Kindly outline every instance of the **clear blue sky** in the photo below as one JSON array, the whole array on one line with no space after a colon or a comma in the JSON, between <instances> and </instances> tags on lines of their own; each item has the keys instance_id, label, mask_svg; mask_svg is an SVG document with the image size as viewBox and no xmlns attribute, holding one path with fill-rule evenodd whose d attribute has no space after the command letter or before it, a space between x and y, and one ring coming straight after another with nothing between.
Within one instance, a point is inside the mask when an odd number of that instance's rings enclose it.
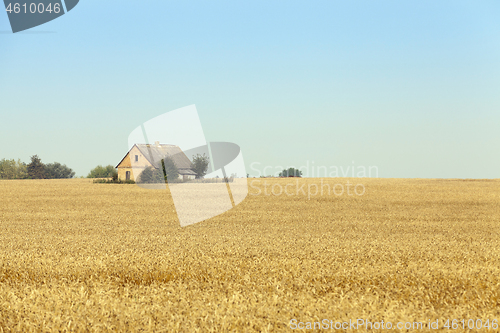
<instances>
[{"instance_id":1,"label":"clear blue sky","mask_svg":"<svg viewBox=\"0 0 500 333\"><path fill-rule=\"evenodd\" d=\"M11 34L6 12L0 13L0 158L19 158L28 163L30 155L37 154L46 162L58 161L71 167L81 176L98 164L117 164L126 152L128 135L134 128L150 118L187 105L196 104L208 141L232 141L241 145L248 170L252 175L251 166L301 166L308 162L328 166L378 166L380 177L500 178L500 1L389 1L152 1L82 0L72 11L58 19L23 33Z\"/></svg>"}]
</instances>

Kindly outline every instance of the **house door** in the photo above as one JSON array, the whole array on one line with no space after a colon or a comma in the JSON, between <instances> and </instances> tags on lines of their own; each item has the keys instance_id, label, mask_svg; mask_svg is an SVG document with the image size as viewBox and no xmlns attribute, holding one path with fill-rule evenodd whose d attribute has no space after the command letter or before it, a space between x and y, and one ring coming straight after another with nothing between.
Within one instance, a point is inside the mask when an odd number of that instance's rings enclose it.
<instances>
[{"instance_id":1,"label":"house door","mask_svg":"<svg viewBox=\"0 0 500 333\"><path fill-rule=\"evenodd\" d=\"M130 180L130 171L126 171L126 180Z\"/></svg>"}]
</instances>

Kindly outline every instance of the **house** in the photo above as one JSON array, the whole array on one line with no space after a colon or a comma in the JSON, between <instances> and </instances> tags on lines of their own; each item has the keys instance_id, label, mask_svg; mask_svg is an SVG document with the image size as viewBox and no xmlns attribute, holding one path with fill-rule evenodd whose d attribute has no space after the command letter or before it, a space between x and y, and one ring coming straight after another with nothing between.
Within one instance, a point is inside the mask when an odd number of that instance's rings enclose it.
<instances>
[{"instance_id":1,"label":"house","mask_svg":"<svg viewBox=\"0 0 500 333\"><path fill-rule=\"evenodd\" d=\"M178 146L166 144L160 144L159 142L155 142L155 144L135 144L124 157L116 167L118 171L118 178L122 180L132 180L137 181L140 175L145 168L150 166L156 169L161 168L161 160L168 156L172 158L178 169L179 173L179 178L186 180L195 178L196 173L191 170L191 161Z\"/></svg>"}]
</instances>

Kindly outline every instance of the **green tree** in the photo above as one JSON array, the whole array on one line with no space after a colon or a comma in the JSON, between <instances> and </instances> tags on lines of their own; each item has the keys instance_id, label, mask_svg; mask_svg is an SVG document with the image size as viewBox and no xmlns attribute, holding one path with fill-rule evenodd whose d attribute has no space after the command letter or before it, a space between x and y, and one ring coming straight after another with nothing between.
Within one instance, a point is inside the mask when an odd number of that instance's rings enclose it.
<instances>
[{"instance_id":1,"label":"green tree","mask_svg":"<svg viewBox=\"0 0 500 333\"><path fill-rule=\"evenodd\" d=\"M15 161L14 159L10 160L2 159L0 162L0 179L24 179L28 177L27 170L27 165L19 160Z\"/></svg>"},{"instance_id":2,"label":"green tree","mask_svg":"<svg viewBox=\"0 0 500 333\"><path fill-rule=\"evenodd\" d=\"M147 166L142 172L139 177L139 183L163 183L165 182L165 178L163 172L150 166Z\"/></svg>"},{"instance_id":3,"label":"green tree","mask_svg":"<svg viewBox=\"0 0 500 333\"><path fill-rule=\"evenodd\" d=\"M167 157L161 161L161 169L157 169L150 166L145 168L142 172L139 177L139 183L153 183L174 182L178 180L179 176L179 172L177 167L175 163L172 158Z\"/></svg>"},{"instance_id":4,"label":"green tree","mask_svg":"<svg viewBox=\"0 0 500 333\"><path fill-rule=\"evenodd\" d=\"M53 179L73 178L75 174L75 172L70 168L57 162L53 162L55 163L46 164L45 167L45 174L46 178Z\"/></svg>"},{"instance_id":5,"label":"green tree","mask_svg":"<svg viewBox=\"0 0 500 333\"><path fill-rule=\"evenodd\" d=\"M203 178L206 174L208 169L209 161L209 157L204 154L203 155L197 154L197 155L193 157L193 160L191 166L191 170L196 173L196 178L198 179Z\"/></svg>"},{"instance_id":6,"label":"green tree","mask_svg":"<svg viewBox=\"0 0 500 333\"><path fill-rule=\"evenodd\" d=\"M30 157L31 161L27 166L27 170L28 176L30 179L42 179L46 178L45 171L45 167L41 160L37 155L34 155Z\"/></svg>"},{"instance_id":7,"label":"green tree","mask_svg":"<svg viewBox=\"0 0 500 333\"><path fill-rule=\"evenodd\" d=\"M288 170L286 169L279 173L279 177L302 177L302 171L299 170L292 167L291 166Z\"/></svg>"},{"instance_id":8,"label":"green tree","mask_svg":"<svg viewBox=\"0 0 500 333\"><path fill-rule=\"evenodd\" d=\"M110 165L106 166L98 165L98 166L91 170L89 174L88 173L87 178L113 178L116 174L117 176L117 172L114 166Z\"/></svg>"},{"instance_id":9,"label":"green tree","mask_svg":"<svg viewBox=\"0 0 500 333\"><path fill-rule=\"evenodd\" d=\"M177 167L175 163L171 157L167 157L161 161L164 172L165 181L169 182L173 182L178 180L179 176L179 172Z\"/></svg>"}]
</instances>

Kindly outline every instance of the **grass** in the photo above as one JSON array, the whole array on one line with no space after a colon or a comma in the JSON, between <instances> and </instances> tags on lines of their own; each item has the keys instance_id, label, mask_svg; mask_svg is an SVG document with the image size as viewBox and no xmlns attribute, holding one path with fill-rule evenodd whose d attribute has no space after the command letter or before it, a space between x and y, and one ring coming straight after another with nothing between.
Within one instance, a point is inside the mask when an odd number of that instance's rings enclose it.
<instances>
[{"instance_id":1,"label":"grass","mask_svg":"<svg viewBox=\"0 0 500 333\"><path fill-rule=\"evenodd\" d=\"M289 189L293 196L263 194L264 180L255 180L245 201L235 208L215 218L184 228L179 226L168 191L143 189L138 186L100 186L87 179L67 180L24 180L0 181L0 332L52 331L214 332L229 331L268 332L290 330L290 319L306 322L327 319L338 321L362 319L397 322L439 320L441 327L445 319L500 319L500 181L364 179L351 179L351 183L363 183L367 191L363 196L307 195L295 192L295 184L314 184L318 179L266 179L267 184L292 184ZM346 179L332 179L324 182L345 184Z\"/></svg>"}]
</instances>

